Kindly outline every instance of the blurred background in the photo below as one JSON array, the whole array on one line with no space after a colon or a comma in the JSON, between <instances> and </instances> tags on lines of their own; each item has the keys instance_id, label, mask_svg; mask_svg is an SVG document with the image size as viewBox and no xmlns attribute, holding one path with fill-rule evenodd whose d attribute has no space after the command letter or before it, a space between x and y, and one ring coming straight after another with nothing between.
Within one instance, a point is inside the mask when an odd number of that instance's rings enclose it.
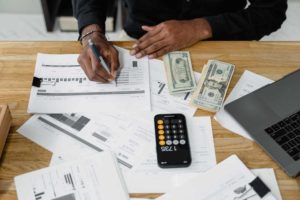
<instances>
[{"instance_id":1,"label":"blurred background","mask_svg":"<svg viewBox=\"0 0 300 200\"><path fill-rule=\"evenodd\" d=\"M72 16L71 0L0 0L0 22L1 26L0 31L0 40L24 40L35 41L68 40L77 40L78 37L76 20ZM288 0L288 4L287 19L282 26L281 29L262 39L264 41L300 41L300 0ZM107 36L111 41L122 40L127 40L122 31L122 27L124 16L126 16L120 0L109 0L108 17L106 22Z\"/></svg>"}]
</instances>

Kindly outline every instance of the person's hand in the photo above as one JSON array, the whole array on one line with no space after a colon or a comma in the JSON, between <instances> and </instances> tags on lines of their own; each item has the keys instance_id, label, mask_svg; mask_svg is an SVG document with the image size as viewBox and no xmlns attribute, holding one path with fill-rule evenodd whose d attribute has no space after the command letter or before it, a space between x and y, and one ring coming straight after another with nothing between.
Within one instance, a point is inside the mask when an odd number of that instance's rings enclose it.
<instances>
[{"instance_id":1,"label":"person's hand","mask_svg":"<svg viewBox=\"0 0 300 200\"><path fill-rule=\"evenodd\" d=\"M106 83L115 79L119 65L118 52L113 46L110 42L108 42L103 34L99 32L95 32L84 38L83 37L82 44L83 46L82 51L78 58L78 62L81 66L87 76L89 80ZM109 64L111 72L110 74L102 67L98 60L93 53L91 49L88 45L88 41L90 38L97 47L100 53L108 64ZM82 34L83 35L93 30L102 30L96 25L89 25L83 29Z\"/></svg>"},{"instance_id":2,"label":"person's hand","mask_svg":"<svg viewBox=\"0 0 300 200\"><path fill-rule=\"evenodd\" d=\"M212 33L211 28L208 22L204 19L196 19L192 20L178 21L174 20L166 21L155 26L142 26L142 29L148 33L143 36L134 44L130 53L138 58L149 55L149 58L156 58L161 56L171 51L173 51L188 47L196 43L201 40L207 39L212 37Z\"/></svg>"}]
</instances>

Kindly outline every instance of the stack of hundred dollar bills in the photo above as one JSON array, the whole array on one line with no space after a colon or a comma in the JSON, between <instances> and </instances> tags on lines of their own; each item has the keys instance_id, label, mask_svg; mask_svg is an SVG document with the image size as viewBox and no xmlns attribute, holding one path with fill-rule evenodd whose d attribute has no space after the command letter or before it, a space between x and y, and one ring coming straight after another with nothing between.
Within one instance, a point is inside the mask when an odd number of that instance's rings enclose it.
<instances>
[{"instance_id":1,"label":"stack of hundred dollar bills","mask_svg":"<svg viewBox=\"0 0 300 200\"><path fill-rule=\"evenodd\" d=\"M205 110L212 112L217 112L221 108L228 88L232 77L234 72L235 66L232 64L227 63L215 60L209 60L207 64L203 68L200 80L192 96L190 104L199 108Z\"/></svg>"}]
</instances>

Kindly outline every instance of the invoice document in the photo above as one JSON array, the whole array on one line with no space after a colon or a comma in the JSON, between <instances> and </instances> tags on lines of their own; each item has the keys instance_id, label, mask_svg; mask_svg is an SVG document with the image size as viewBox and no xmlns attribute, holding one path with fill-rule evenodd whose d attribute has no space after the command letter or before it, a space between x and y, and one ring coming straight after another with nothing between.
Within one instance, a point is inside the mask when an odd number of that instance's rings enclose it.
<instances>
[{"instance_id":1,"label":"invoice document","mask_svg":"<svg viewBox=\"0 0 300 200\"><path fill-rule=\"evenodd\" d=\"M175 188L170 192L163 195L156 200L226 200L262 200L274 200L276 199L270 190L257 191L257 187L262 188L262 183L257 178L242 162L236 155L233 155L228 158L220 163L215 167L205 173L199 175L190 180L183 185Z\"/></svg>"},{"instance_id":2,"label":"invoice document","mask_svg":"<svg viewBox=\"0 0 300 200\"><path fill-rule=\"evenodd\" d=\"M228 113L224 108L225 105L237 99L258 89L264 86L273 82L273 81L267 78L262 76L246 70L242 75L240 79L235 86L224 103L224 105L216 114L214 118L218 122L225 128L248 139L253 140L247 131Z\"/></svg>"},{"instance_id":3,"label":"invoice document","mask_svg":"<svg viewBox=\"0 0 300 200\"><path fill-rule=\"evenodd\" d=\"M129 196L123 178L122 174L117 164L116 160L110 152L104 152L102 153L98 153L91 156L59 165L42 169L15 177L15 182L18 198L20 200L109 200L129 200Z\"/></svg>"},{"instance_id":4,"label":"invoice document","mask_svg":"<svg viewBox=\"0 0 300 200\"><path fill-rule=\"evenodd\" d=\"M117 48L119 52L119 58L121 70L117 82L117 87L114 82L108 83L101 83L88 80L87 77L77 61L78 54L64 55L38 54L35 69L34 75L41 83L31 87L30 98L28 108L28 113L68 113L79 112L114 111L122 110L131 112L138 111L150 111L151 105L149 79L149 62L147 57L137 60L134 56L130 56L129 51L121 48Z\"/></svg>"}]
</instances>

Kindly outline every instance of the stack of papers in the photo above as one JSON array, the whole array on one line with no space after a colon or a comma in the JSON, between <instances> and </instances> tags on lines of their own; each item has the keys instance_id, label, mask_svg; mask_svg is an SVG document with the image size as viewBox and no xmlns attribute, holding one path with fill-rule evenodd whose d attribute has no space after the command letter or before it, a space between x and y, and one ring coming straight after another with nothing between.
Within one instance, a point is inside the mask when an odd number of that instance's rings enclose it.
<instances>
[{"instance_id":1,"label":"stack of papers","mask_svg":"<svg viewBox=\"0 0 300 200\"><path fill-rule=\"evenodd\" d=\"M187 180L199 173L204 172L216 165L215 151L213 142L210 118L208 117L188 117L187 121L189 129L190 147L191 147L192 163L190 167L186 168L166 169L162 169L158 167L155 152L154 133L152 130L148 135L144 135L143 138L149 138L149 144L144 143L140 146L147 147L147 149L135 149L131 146L132 157L135 152L143 151L144 153L136 159L132 163L133 167L129 168L121 162L120 163L123 170L127 186L130 193L163 193L168 191L175 186L182 185ZM86 154L83 149L79 147L72 147L72 152L62 151L51 151L54 152L50 165L56 165L76 159L80 155L90 154L89 150ZM40 143L44 141L45 136L49 133L46 131L52 128L48 127L42 130L44 137L39 137L35 142ZM124 149L116 153L116 155L123 155L130 156L126 151L126 147ZM137 138L129 136L127 138L136 144L142 144L139 140L133 140ZM66 143L62 137L57 139L56 144L60 142L61 144ZM73 153L77 150L78 148L78 153ZM126 131L123 135L127 135ZM124 145L126 143L120 142Z\"/></svg>"},{"instance_id":2,"label":"stack of papers","mask_svg":"<svg viewBox=\"0 0 300 200\"><path fill-rule=\"evenodd\" d=\"M203 172L216 165L215 153L211 125L210 117L192 117L186 116L189 133L192 161L191 167L179 169L162 169L157 166L154 131L152 120L143 120L143 117L124 115L102 114L98 116L85 115L73 114L75 115L61 114L53 115L35 115L22 126L18 131L26 137L54 153L54 160L59 160L50 163L55 164L61 161L69 161L103 150L109 150L115 152L120 166L125 174L125 178L128 188L131 193L143 193L166 192L171 188L180 184L196 173ZM154 119L150 115L149 118Z\"/></svg>"},{"instance_id":3,"label":"stack of papers","mask_svg":"<svg viewBox=\"0 0 300 200\"><path fill-rule=\"evenodd\" d=\"M81 199L90 200L128 200L129 198L123 178L116 161L112 154L108 152L98 153L80 160L70 162L55 166L46 168L15 177L15 182L19 200L51 200L77 200Z\"/></svg>"}]
</instances>

